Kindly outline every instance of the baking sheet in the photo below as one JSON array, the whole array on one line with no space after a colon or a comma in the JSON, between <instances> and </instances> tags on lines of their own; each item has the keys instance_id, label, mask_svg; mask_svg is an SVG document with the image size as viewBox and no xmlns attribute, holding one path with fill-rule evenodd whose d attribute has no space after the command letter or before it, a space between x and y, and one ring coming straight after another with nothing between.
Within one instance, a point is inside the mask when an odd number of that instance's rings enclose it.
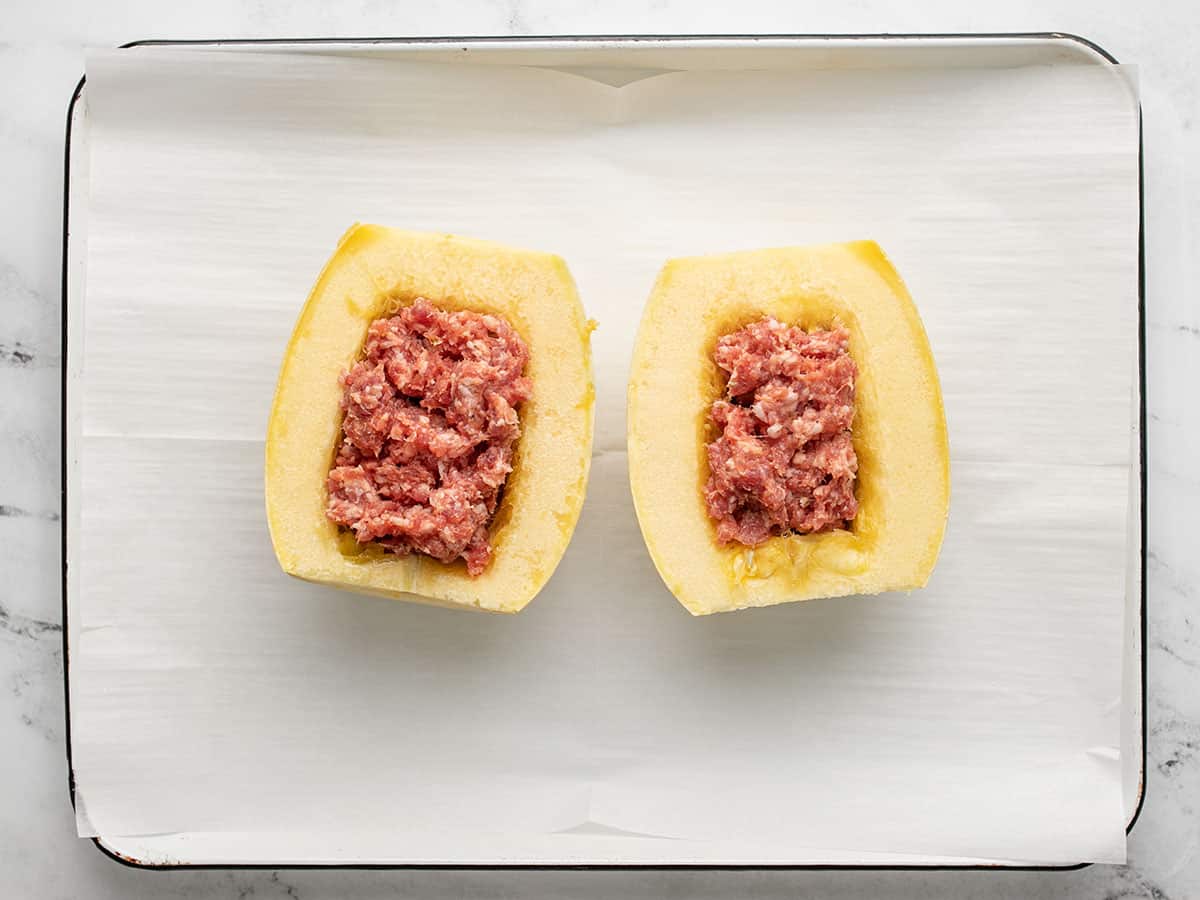
<instances>
[{"instance_id":1,"label":"baking sheet","mask_svg":"<svg viewBox=\"0 0 1200 900\"><path fill-rule=\"evenodd\" d=\"M615 89L573 75L517 68L488 71L373 61L143 51L93 57L88 72L93 155L83 420L82 632L74 657L75 759L83 829L115 834L216 829L287 831L323 820L382 829L426 860L521 859L786 860L801 847L1047 860L1116 859L1123 851L1119 766L1120 644L1136 288L1136 116L1126 78L1087 68L957 73L675 73ZM355 219L454 231L558 250L570 260L597 332L598 456L581 530L551 588L518 620L480 621L293 584L276 572L260 514L261 436L280 351L308 286L344 224ZM942 370L955 464L952 526L932 589L907 597L827 601L696 622L658 585L635 530L621 458L624 375L638 310L662 257L684 253L864 236L882 240L917 296ZM118 547L163 547L131 561Z\"/></svg>"}]
</instances>

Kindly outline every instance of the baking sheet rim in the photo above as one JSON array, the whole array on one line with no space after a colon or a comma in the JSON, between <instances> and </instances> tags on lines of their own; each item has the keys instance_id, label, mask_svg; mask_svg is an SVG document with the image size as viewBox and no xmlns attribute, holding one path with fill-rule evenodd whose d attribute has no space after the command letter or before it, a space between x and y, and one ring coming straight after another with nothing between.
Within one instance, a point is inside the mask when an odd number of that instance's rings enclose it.
<instances>
[{"instance_id":1,"label":"baking sheet rim","mask_svg":"<svg viewBox=\"0 0 1200 900\"><path fill-rule=\"evenodd\" d=\"M610 44L624 48L660 45L715 45L729 49L745 49L768 42L799 45L807 43L908 42L994 42L999 46L1011 41L1075 46L1096 65L1116 65L1118 59L1091 40L1064 32L1014 32L1010 33L880 34L604 35L474 36L331 38L146 39L122 44L122 50L148 46L207 47L237 46L304 47L330 46L348 50L368 45L428 49L431 45L464 46L475 44L502 50L544 50L559 45L595 48ZM472 870L512 869L743 870L986 870L1063 871L1082 869L1093 864L922 863L906 864L877 863L715 864L699 863L394 863L151 863L123 853L101 837L93 837L94 846L114 861L136 868L166 869L306 869L310 868ZM77 805L71 746L68 593L68 479L70 474L68 397L72 371L68 359L68 298L71 282L70 209L73 123L87 80L81 77L68 103L65 137L61 289L62 312L61 459L62 642L68 784L72 806ZM1138 381L1139 586L1138 693L1140 731L1138 797L1125 831L1131 833L1145 804L1146 708L1147 526L1144 204L1142 132L1139 125Z\"/></svg>"}]
</instances>

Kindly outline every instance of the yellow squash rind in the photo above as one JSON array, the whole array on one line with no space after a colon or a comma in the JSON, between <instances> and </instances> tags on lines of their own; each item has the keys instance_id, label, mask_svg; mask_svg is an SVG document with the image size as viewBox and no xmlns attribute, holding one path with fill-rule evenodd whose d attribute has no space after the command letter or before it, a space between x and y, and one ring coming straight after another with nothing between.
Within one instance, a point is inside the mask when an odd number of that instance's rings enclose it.
<instances>
[{"instance_id":1,"label":"yellow squash rind","mask_svg":"<svg viewBox=\"0 0 1200 900\"><path fill-rule=\"evenodd\" d=\"M672 260L662 269L645 309L634 353L628 400L628 448L632 493L645 542L664 583L690 612L697 615L817 598L923 588L936 564L947 519L950 485L947 431L939 383L929 343L916 308L896 271L876 243L862 241L802 248L783 248ZM723 390L723 378L711 357L717 338L765 315L807 328L841 324L850 331L850 351L859 368L853 440L860 464L856 492L861 510L848 531L774 537L756 548L719 544L701 492L708 475L705 445L712 437L706 417L710 406Z\"/></svg>"},{"instance_id":2,"label":"yellow squash rind","mask_svg":"<svg viewBox=\"0 0 1200 900\"><path fill-rule=\"evenodd\" d=\"M545 585L565 552L583 503L591 455L594 398L590 349L590 330L569 271L560 257L449 235L410 232L370 225L355 225L344 236L319 277L295 326L281 369L268 428L265 481L267 517L275 553L284 571L299 578L361 592L445 606L509 613L519 612ZM470 577L461 561L448 565L420 555L401 557L359 547L325 517L326 479L341 432L339 375L359 356L369 323L420 296L440 307L500 313L517 329L531 349L526 374L532 379L533 395L520 409L522 435L492 528L493 560L481 576Z\"/></svg>"}]
</instances>

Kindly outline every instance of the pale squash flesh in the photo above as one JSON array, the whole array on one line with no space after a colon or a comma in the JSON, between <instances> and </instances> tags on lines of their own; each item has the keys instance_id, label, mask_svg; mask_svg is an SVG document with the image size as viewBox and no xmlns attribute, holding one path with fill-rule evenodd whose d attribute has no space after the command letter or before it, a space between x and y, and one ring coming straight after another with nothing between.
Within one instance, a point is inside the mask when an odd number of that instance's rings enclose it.
<instances>
[{"instance_id":1,"label":"pale squash flesh","mask_svg":"<svg viewBox=\"0 0 1200 900\"><path fill-rule=\"evenodd\" d=\"M645 309L634 354L628 400L628 444L631 485L639 522L650 554L668 589L694 615L818 598L924 587L937 561L947 518L950 487L947 432L938 378L928 340L915 307L898 274L876 244L864 241L804 248L784 248L673 260L662 269ZM775 536L756 548L719 544L702 496L709 469L704 445L714 437L706 415L725 384L712 355L718 338L766 315L808 329L843 325L850 332L850 352L859 369L852 437L859 463L856 492L860 510L848 529L815 534Z\"/></svg>"},{"instance_id":2,"label":"pale squash flesh","mask_svg":"<svg viewBox=\"0 0 1200 900\"><path fill-rule=\"evenodd\" d=\"M590 329L565 262L556 256L443 234L417 233L359 224L346 233L318 279L297 322L282 365L269 424L266 448L266 507L271 537L280 566L291 576L351 590L440 605L510 613L520 611L546 584L565 551L583 505L591 454L594 396L589 339ZM494 555L486 571L471 577L460 560L449 565L421 555L397 556L371 544L364 547L326 518L326 478L341 436L341 388L338 378L359 356L369 323L419 298L424 297L442 309L465 309L500 314L519 332L531 351L527 371L534 394L519 410L522 433L490 532Z\"/></svg>"}]
</instances>

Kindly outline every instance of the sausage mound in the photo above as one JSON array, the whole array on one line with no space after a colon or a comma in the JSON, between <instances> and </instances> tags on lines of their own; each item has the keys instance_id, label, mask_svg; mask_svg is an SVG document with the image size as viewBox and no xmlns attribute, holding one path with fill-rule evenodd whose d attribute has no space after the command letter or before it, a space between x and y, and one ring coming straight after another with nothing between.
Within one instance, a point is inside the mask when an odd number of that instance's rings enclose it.
<instances>
[{"instance_id":1,"label":"sausage mound","mask_svg":"<svg viewBox=\"0 0 1200 900\"><path fill-rule=\"evenodd\" d=\"M724 396L712 404L708 418L720 435L706 446L710 472L704 491L708 514L716 521L718 541L754 547L776 534L820 532L843 527L858 513L854 490L858 461L851 441L857 368L848 351L849 335L842 327L807 332L766 317L719 339L713 357L728 379Z\"/></svg>"},{"instance_id":2,"label":"sausage mound","mask_svg":"<svg viewBox=\"0 0 1200 900\"><path fill-rule=\"evenodd\" d=\"M362 357L340 378L344 388L342 440L327 480L328 519L351 530L359 543L374 542L399 555L422 553L447 564L461 557L473 577L485 571L492 555L488 528L513 461L514 447L521 431L517 408L532 395L531 381L522 374L530 354L525 343L509 323L497 316L467 311L447 312L420 298L394 316L375 320L370 324Z\"/></svg>"}]
</instances>

